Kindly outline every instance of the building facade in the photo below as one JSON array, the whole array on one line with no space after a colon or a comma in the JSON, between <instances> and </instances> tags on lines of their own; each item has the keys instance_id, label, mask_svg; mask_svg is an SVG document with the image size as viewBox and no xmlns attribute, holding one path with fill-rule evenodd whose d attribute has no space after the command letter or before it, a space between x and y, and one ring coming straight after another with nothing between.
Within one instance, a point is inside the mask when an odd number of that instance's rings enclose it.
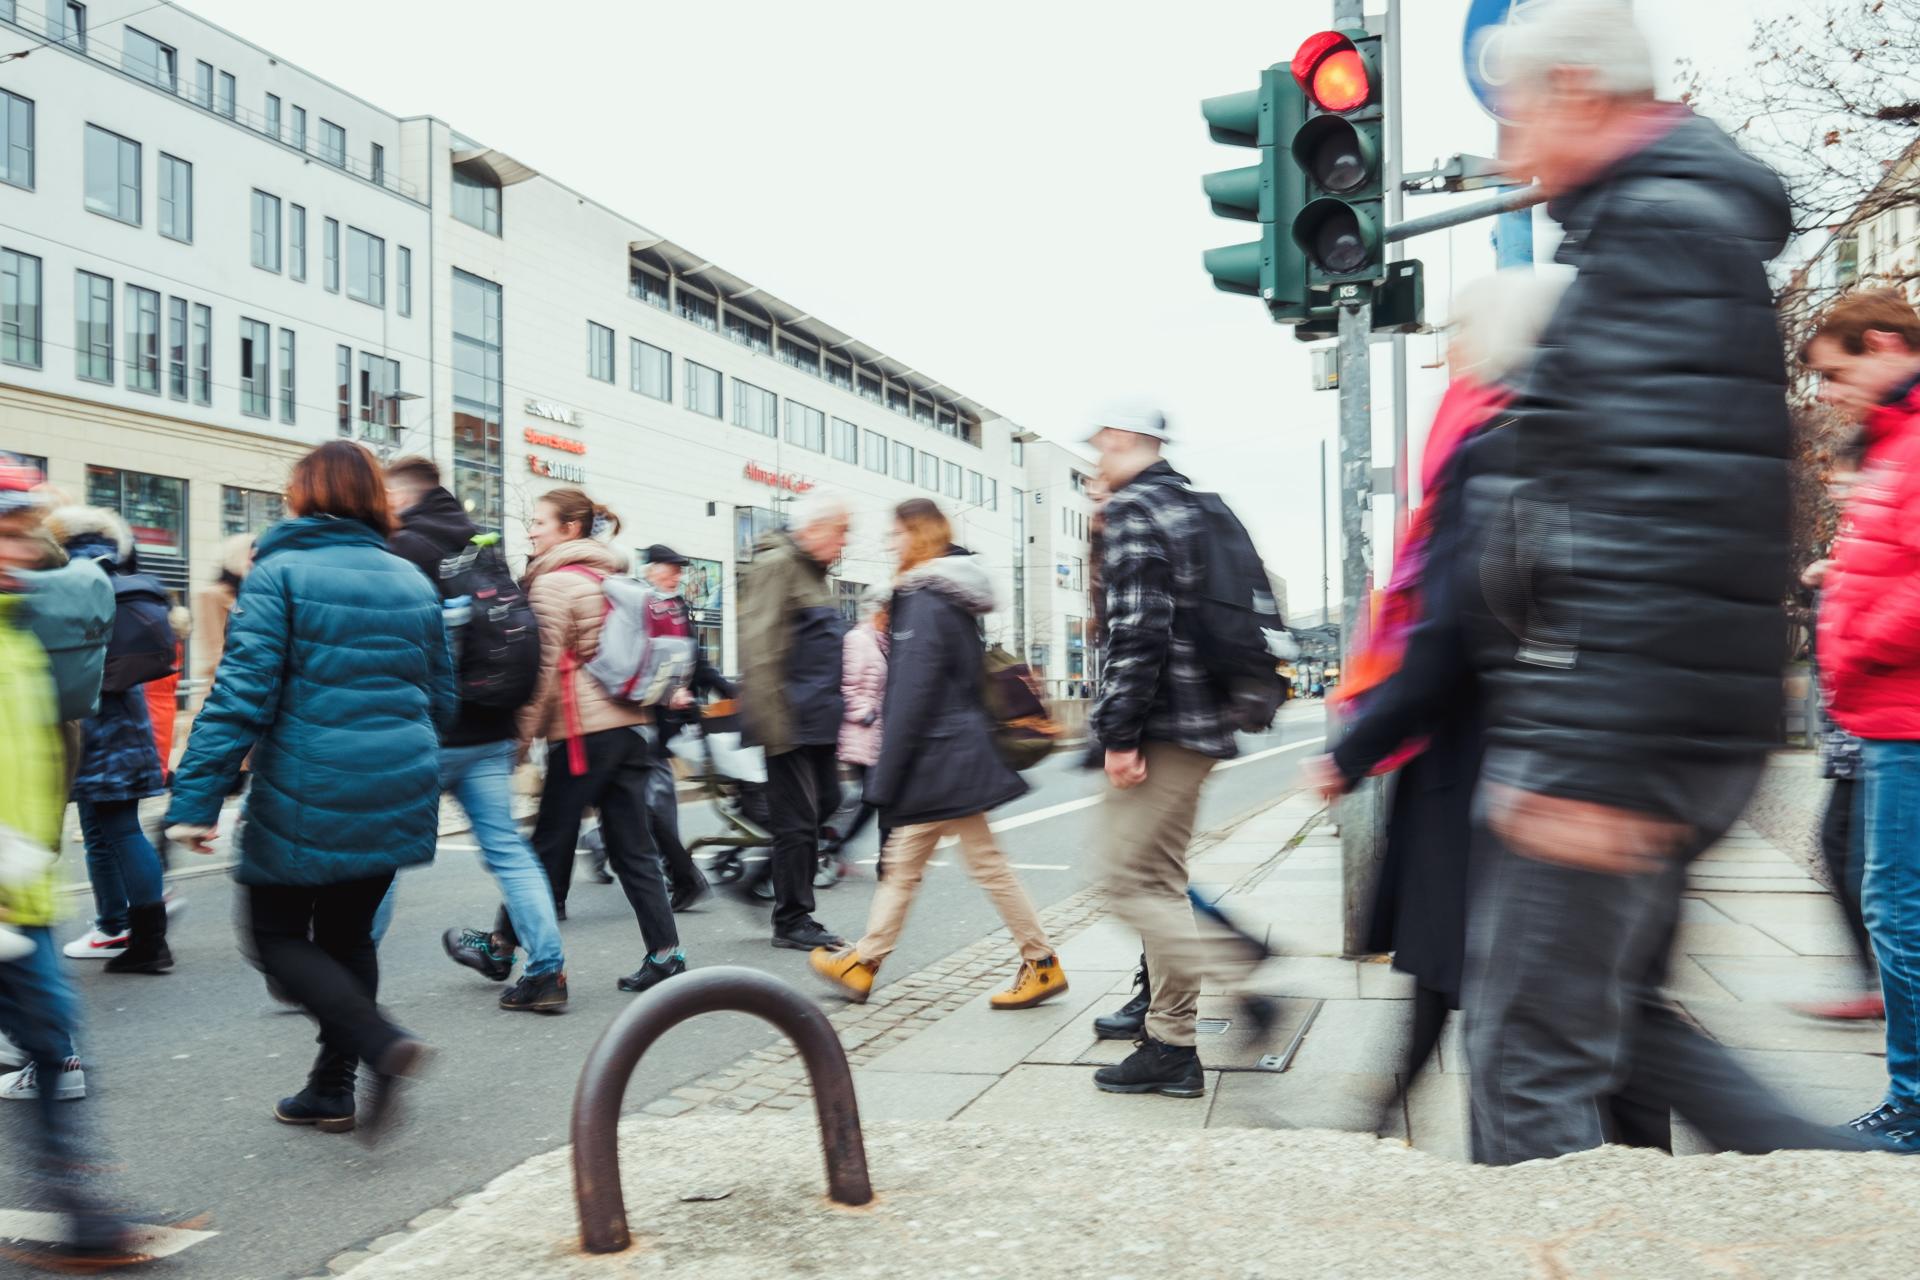
<instances>
[{"instance_id":1,"label":"building facade","mask_svg":"<svg viewBox=\"0 0 1920 1280\"><path fill-rule=\"evenodd\" d=\"M1095 631L1091 592L1094 584L1093 517L1096 509L1091 491L1096 465L1080 455L1049 441L1035 440L1024 445L1026 554L1023 576L1025 586L1027 662L1059 696L1087 696L1099 677L1100 650Z\"/></svg>"},{"instance_id":2,"label":"building facade","mask_svg":"<svg viewBox=\"0 0 1920 1280\"><path fill-rule=\"evenodd\" d=\"M505 530L510 552L524 552L524 520L546 488L578 483L622 517L621 545L669 544L693 559L686 585L709 653L734 669L736 572L797 495L819 488L844 496L855 511L852 539L834 577L850 615L862 590L888 580L891 507L914 495L937 499L1000 583L1002 607L988 622L994 638L1015 642L1015 522L1023 500L1016 427L975 400L432 117L398 118L177 7L118 0L52 7L54 17L0 0L0 35L42 48L0 67L0 288L0 447L43 469L52 485L127 515L148 565L179 587L215 576L223 534L255 531L275 519L288 465L320 441L350 436L385 452L430 455L480 524Z\"/></svg>"}]
</instances>

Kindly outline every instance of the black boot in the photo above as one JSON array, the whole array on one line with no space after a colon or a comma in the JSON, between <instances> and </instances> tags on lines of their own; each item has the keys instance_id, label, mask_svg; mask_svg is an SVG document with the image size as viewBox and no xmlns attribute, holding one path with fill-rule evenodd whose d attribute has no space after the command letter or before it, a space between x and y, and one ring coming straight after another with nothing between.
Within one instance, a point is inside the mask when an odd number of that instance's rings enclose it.
<instances>
[{"instance_id":1,"label":"black boot","mask_svg":"<svg viewBox=\"0 0 1920 1280\"><path fill-rule=\"evenodd\" d=\"M1122 1063L1100 1069L1094 1076L1096 1086L1103 1091L1115 1093L1157 1093L1180 1098L1196 1098L1204 1095L1204 1076L1197 1050L1191 1046L1175 1046L1146 1037L1139 1042L1139 1048Z\"/></svg>"},{"instance_id":2,"label":"black boot","mask_svg":"<svg viewBox=\"0 0 1920 1280\"><path fill-rule=\"evenodd\" d=\"M1119 1009L1113 1013L1096 1018L1094 1024L1097 1039L1136 1040L1143 1035L1150 1002L1150 985L1145 954L1143 954L1135 977L1136 993Z\"/></svg>"},{"instance_id":3,"label":"black boot","mask_svg":"<svg viewBox=\"0 0 1920 1280\"><path fill-rule=\"evenodd\" d=\"M167 941L167 914L164 900L131 908L129 912L130 934L126 951L104 962L106 971L112 973L162 974L171 969L174 963Z\"/></svg>"},{"instance_id":4,"label":"black boot","mask_svg":"<svg viewBox=\"0 0 1920 1280\"><path fill-rule=\"evenodd\" d=\"M357 1060L353 1054L334 1051L323 1047L310 1072L307 1086L297 1094L279 1101L274 1112L276 1120L284 1124L310 1126L327 1133L344 1133L355 1129Z\"/></svg>"}]
</instances>

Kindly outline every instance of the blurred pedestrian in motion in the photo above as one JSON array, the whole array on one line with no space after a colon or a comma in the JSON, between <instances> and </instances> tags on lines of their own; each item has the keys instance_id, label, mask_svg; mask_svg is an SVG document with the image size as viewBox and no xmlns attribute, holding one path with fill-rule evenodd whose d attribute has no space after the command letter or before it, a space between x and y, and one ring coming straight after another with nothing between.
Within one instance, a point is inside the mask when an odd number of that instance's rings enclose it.
<instances>
[{"instance_id":1,"label":"blurred pedestrian in motion","mask_svg":"<svg viewBox=\"0 0 1920 1280\"><path fill-rule=\"evenodd\" d=\"M192 637L193 681L204 697L212 683L225 647L228 627L241 587L254 562L254 534L230 535L222 544L219 571L215 579L195 591L191 607L193 630Z\"/></svg>"},{"instance_id":2,"label":"blurred pedestrian in motion","mask_svg":"<svg viewBox=\"0 0 1920 1280\"><path fill-rule=\"evenodd\" d=\"M280 1122L378 1138L392 1117L397 1085L422 1067L426 1046L381 1014L373 919L398 869L432 861L437 843L439 807L438 728L455 718L456 699L439 597L414 567L385 549L394 527L381 472L371 452L357 443L333 440L296 463L286 492L290 517L265 533L232 615L225 653L177 774L168 813L169 837L197 852L209 853L222 807L251 752L254 774L239 835L237 879L245 889L252 946L269 978L318 1021L320 1050L303 1090L279 1102L273 1114ZM359 1064L373 1076L365 1103L355 1106Z\"/></svg>"},{"instance_id":3,"label":"blurred pedestrian in motion","mask_svg":"<svg viewBox=\"0 0 1920 1280\"><path fill-rule=\"evenodd\" d=\"M1656 101L1653 59L1627 8L1609 0L1550 0L1528 8L1487 51L1510 129L1512 171L1538 178L1565 233L1558 258L1577 268L1514 408L1512 476L1469 483L1468 502L1493 504L1473 628L1485 695L1486 748L1476 822L1465 1012L1472 1085L1472 1149L1477 1161L1504 1165L1624 1141L1665 1147L1675 1111L1719 1148L1747 1152L1852 1144L1849 1137L1797 1117L1660 997L1690 860L1722 836L1746 805L1778 736L1787 572L1789 435L1784 366L1765 263L1782 248L1791 222L1779 178L1682 105Z\"/></svg>"},{"instance_id":4,"label":"blurred pedestrian in motion","mask_svg":"<svg viewBox=\"0 0 1920 1280\"><path fill-rule=\"evenodd\" d=\"M1920 1151L1920 549L1914 542L1920 523L1920 315L1899 291L1861 292L1839 300L1823 317L1801 357L1820 377L1823 402L1864 422L1867 437L1861 480L1851 493L1820 617L1818 654L1834 720L1860 740L1863 793L1857 811L1865 820L1860 904L1880 971L1887 1026L1888 1089L1880 1105L1853 1120L1854 1129L1903 1150Z\"/></svg>"},{"instance_id":5,"label":"blurred pedestrian in motion","mask_svg":"<svg viewBox=\"0 0 1920 1280\"><path fill-rule=\"evenodd\" d=\"M861 795L861 805L847 830L840 834L838 854L844 861L846 848L879 811L869 795L868 780L879 761L884 732L885 701L890 645L890 592L872 587L861 598L859 625L848 632L844 640L841 685L843 716L837 752L839 761L853 770ZM875 866L876 878L884 878L884 857L890 829L884 819L879 825L880 859Z\"/></svg>"},{"instance_id":6,"label":"blurred pedestrian in motion","mask_svg":"<svg viewBox=\"0 0 1920 1280\"><path fill-rule=\"evenodd\" d=\"M841 691L844 625L826 575L845 549L851 523L845 502L815 490L795 503L788 528L764 536L740 579L740 644L744 742L764 749L767 766L767 795L773 841L768 869L737 884L751 902L759 879L770 875L774 891L773 946L810 952L820 947L843 948L846 942L815 920L814 877L822 827L841 799L837 746L844 713Z\"/></svg>"},{"instance_id":7,"label":"blurred pedestrian in motion","mask_svg":"<svg viewBox=\"0 0 1920 1280\"><path fill-rule=\"evenodd\" d=\"M1421 503L1409 525L1365 653L1351 659L1339 703L1352 719L1335 750L1307 767L1310 779L1328 796L1347 792L1373 773L1397 769L1383 860L1375 890L1366 950L1393 954L1393 968L1414 978L1413 1033L1380 1127L1387 1123L1438 1045L1448 1014L1460 1008L1465 963L1470 806L1482 753L1480 698L1451 589L1478 571L1460 492L1476 474L1510 472L1510 432L1486 438L1506 421L1515 388L1532 363L1535 347L1564 286L1557 277L1522 269L1484 278L1462 289L1454 304L1448 352L1451 381L1427 435L1421 465Z\"/></svg>"},{"instance_id":8,"label":"blurred pedestrian in motion","mask_svg":"<svg viewBox=\"0 0 1920 1280\"><path fill-rule=\"evenodd\" d=\"M437 464L423 457L405 457L388 464L384 483L396 526L389 548L424 573L447 610L468 615L452 644L461 696L457 718L442 731L438 758L440 791L454 795L467 815L484 864L500 889L515 935L528 953L521 980L501 995L500 1006L508 1011L560 1012L568 1002L565 962L551 890L544 870L513 816L512 774L517 756L517 715L537 684L541 654L537 625L494 540L482 534L459 501L442 484ZM441 941L451 958L496 982L506 982L513 970L514 946L490 931L449 929ZM376 941L384 932L383 923L376 923ZM391 911L392 888L382 917Z\"/></svg>"},{"instance_id":9,"label":"blurred pedestrian in motion","mask_svg":"<svg viewBox=\"0 0 1920 1280\"><path fill-rule=\"evenodd\" d=\"M945 836L955 837L971 876L989 896L1022 959L1012 986L989 1000L994 1009L1030 1008L1067 991L1067 980L1032 903L994 839L986 814L1026 793L1027 785L999 755L986 705L981 620L996 607L992 583L977 557L953 544L951 524L933 501L922 498L905 501L895 511L894 542L900 559L890 617L892 636L885 703L894 731L883 735L877 763L867 776L867 794L890 833L885 858L889 868L875 895L865 935L850 948L821 947L812 953L812 967L861 1002L870 994L878 968L895 947L936 846Z\"/></svg>"},{"instance_id":10,"label":"blurred pedestrian in motion","mask_svg":"<svg viewBox=\"0 0 1920 1280\"><path fill-rule=\"evenodd\" d=\"M139 571L133 532L118 514L101 508L68 506L48 513L47 529L72 559L91 558L107 572L116 596L115 622L108 645L99 710L82 725L81 757L70 795L78 809L96 910L94 928L64 948L69 957L106 960L109 973L162 974L172 969L163 869L157 850L139 821L139 801L165 791L165 774L142 684L173 672L178 645L170 620L171 605L160 582Z\"/></svg>"},{"instance_id":11,"label":"blurred pedestrian in motion","mask_svg":"<svg viewBox=\"0 0 1920 1280\"><path fill-rule=\"evenodd\" d=\"M168 610L168 622L175 638L174 670L168 674L141 686L153 731L157 753L161 760L163 776L170 776L179 710L178 691L185 654L186 641L191 632L191 617L187 608L175 606Z\"/></svg>"}]
</instances>

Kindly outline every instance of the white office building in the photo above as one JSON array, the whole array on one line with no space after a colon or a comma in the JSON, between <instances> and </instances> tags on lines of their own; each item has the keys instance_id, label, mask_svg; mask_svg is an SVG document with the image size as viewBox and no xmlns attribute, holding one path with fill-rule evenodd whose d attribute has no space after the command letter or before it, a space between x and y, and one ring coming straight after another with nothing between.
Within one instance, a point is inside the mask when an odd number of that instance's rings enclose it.
<instances>
[{"instance_id":1,"label":"white office building","mask_svg":"<svg viewBox=\"0 0 1920 1280\"><path fill-rule=\"evenodd\" d=\"M1028 491L1024 512L1026 551L1023 578L1028 663L1059 696L1086 696L1098 679L1100 655L1095 637L1091 594L1094 552L1091 542L1095 507L1089 489L1097 469L1086 457L1051 442L1037 440L1024 445L1024 471Z\"/></svg>"},{"instance_id":2,"label":"white office building","mask_svg":"<svg viewBox=\"0 0 1920 1280\"><path fill-rule=\"evenodd\" d=\"M854 536L835 578L848 608L866 586L886 581L889 510L908 496L937 498L1003 587L995 637L1017 644L1014 527L1022 484L1015 427L986 406L655 232L431 117L398 118L173 5L0 1L0 41L39 46L0 71L0 444L76 497L119 508L135 528L145 563L179 586L213 577L223 534L256 530L276 519L288 464L314 445L340 436L435 458L480 524L503 528L516 551L533 501L555 484L580 484L623 518L622 546L668 543L694 560L687 586L709 652L733 670L735 572L794 496L817 486L844 495L855 510Z\"/></svg>"}]
</instances>

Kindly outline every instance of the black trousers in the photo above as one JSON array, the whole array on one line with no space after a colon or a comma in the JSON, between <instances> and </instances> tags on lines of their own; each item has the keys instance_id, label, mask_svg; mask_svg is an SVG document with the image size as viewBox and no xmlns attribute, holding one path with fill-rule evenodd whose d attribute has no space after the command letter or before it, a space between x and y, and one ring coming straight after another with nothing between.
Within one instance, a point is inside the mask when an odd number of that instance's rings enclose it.
<instances>
[{"instance_id":1,"label":"black trousers","mask_svg":"<svg viewBox=\"0 0 1920 1280\"><path fill-rule=\"evenodd\" d=\"M566 905L583 815L588 806L599 810L609 867L619 881L636 917L644 943L650 953L668 952L680 945L660 852L654 842L648 815L648 787L654 764L650 729L619 728L586 735L580 741L586 756L585 773L573 775L566 742L550 744L544 786L532 843L551 884L557 907ZM510 943L517 941L503 905L495 927Z\"/></svg>"},{"instance_id":2,"label":"black trousers","mask_svg":"<svg viewBox=\"0 0 1920 1280\"><path fill-rule=\"evenodd\" d=\"M847 830L842 834L840 848L843 854L848 845L863 831L869 822L878 818L878 806L863 801ZM876 862L876 879L884 877L884 858L886 846L891 832L889 824L882 818L878 823L879 852ZM874 766L853 765L856 778L864 796L867 778Z\"/></svg>"},{"instance_id":3,"label":"black trousers","mask_svg":"<svg viewBox=\"0 0 1920 1280\"><path fill-rule=\"evenodd\" d=\"M671 756L655 753L648 781L648 808L649 830L665 864L672 889L675 893L689 891L706 881L681 839L679 829L677 786Z\"/></svg>"},{"instance_id":4,"label":"black trousers","mask_svg":"<svg viewBox=\"0 0 1920 1280\"><path fill-rule=\"evenodd\" d=\"M1874 952L1864 923L1861 898L1863 841L1855 811L1859 801L1858 783L1854 778L1834 779L1820 829L1820 847L1836 899L1841 907L1855 950L1856 959L1870 976L1874 967Z\"/></svg>"},{"instance_id":5,"label":"black trousers","mask_svg":"<svg viewBox=\"0 0 1920 1280\"><path fill-rule=\"evenodd\" d=\"M816 906L812 882L819 850L820 828L838 803L839 791L837 748L833 744L799 746L767 758L767 796L772 837L771 872L775 894L773 924L775 933L786 933L811 918Z\"/></svg>"},{"instance_id":6,"label":"black trousers","mask_svg":"<svg viewBox=\"0 0 1920 1280\"><path fill-rule=\"evenodd\" d=\"M322 1054L377 1064L405 1034L382 1015L376 1003L379 983L378 953L372 936L373 919L394 878L389 874L321 886L247 886L251 938L260 964L268 976L319 1023Z\"/></svg>"}]
</instances>

